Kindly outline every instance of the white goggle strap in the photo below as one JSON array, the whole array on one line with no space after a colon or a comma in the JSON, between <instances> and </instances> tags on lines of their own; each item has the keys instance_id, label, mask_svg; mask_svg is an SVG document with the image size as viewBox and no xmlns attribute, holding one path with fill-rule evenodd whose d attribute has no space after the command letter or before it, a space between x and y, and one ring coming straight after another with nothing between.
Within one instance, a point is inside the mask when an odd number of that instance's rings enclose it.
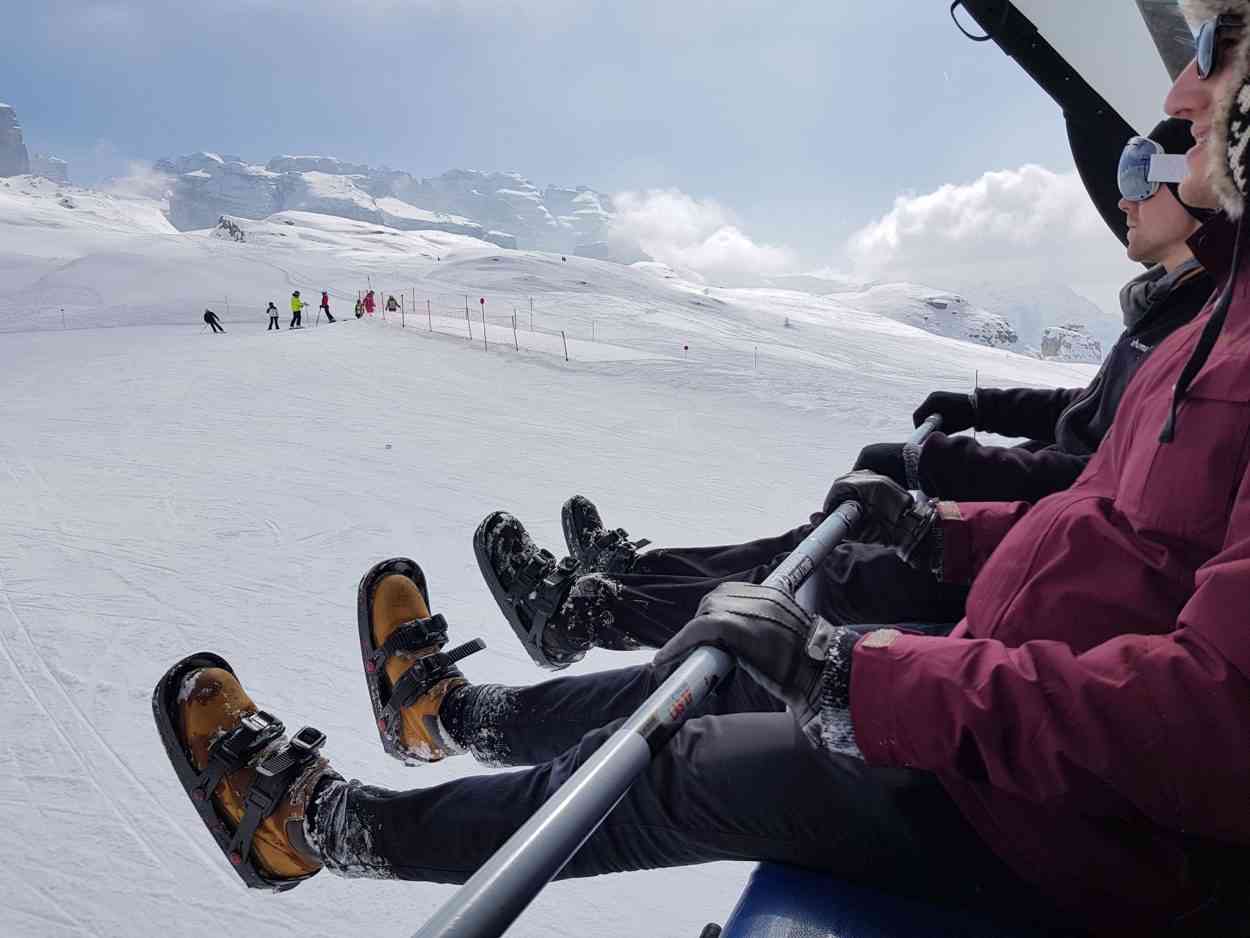
<instances>
[{"instance_id":1,"label":"white goggle strap","mask_svg":"<svg viewBox=\"0 0 1250 938\"><path fill-rule=\"evenodd\" d=\"M1188 166L1184 155L1164 154L1156 154L1151 157L1147 178L1147 182L1158 183L1181 183L1188 174Z\"/></svg>"}]
</instances>

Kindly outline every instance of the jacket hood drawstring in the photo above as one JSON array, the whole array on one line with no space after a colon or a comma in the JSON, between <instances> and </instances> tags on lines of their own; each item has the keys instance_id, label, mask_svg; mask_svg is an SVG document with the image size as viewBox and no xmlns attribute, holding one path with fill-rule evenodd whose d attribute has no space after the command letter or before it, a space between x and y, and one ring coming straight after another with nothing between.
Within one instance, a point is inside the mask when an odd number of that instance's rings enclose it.
<instances>
[{"instance_id":1,"label":"jacket hood drawstring","mask_svg":"<svg viewBox=\"0 0 1250 938\"><path fill-rule=\"evenodd\" d=\"M1182 370L1174 389L1168 416L1159 436L1159 443L1168 444L1174 441L1178 426L1178 412L1193 381L1206 363L1221 333L1227 317L1240 264L1244 224L1240 224L1237 229L1229 275L1212 315L1205 326L1193 351Z\"/></svg>"}]
</instances>

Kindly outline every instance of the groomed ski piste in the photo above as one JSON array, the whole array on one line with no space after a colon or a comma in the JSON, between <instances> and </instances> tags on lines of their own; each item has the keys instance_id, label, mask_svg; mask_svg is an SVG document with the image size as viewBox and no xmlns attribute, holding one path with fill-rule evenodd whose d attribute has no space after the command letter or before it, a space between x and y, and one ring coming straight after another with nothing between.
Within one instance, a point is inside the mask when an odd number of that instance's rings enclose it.
<instances>
[{"instance_id":1,"label":"groomed ski piste","mask_svg":"<svg viewBox=\"0 0 1250 938\"><path fill-rule=\"evenodd\" d=\"M406 232L300 212L245 224L246 243L169 229L155 204L31 185L0 188L0 610L0 850L0 937L407 936L453 891L446 885L344 881L326 873L281 897L246 891L215 848L173 776L152 723L148 697L157 678L183 654L210 649L229 659L258 703L295 727L311 723L328 734L327 755L344 775L393 788L424 786L487 770L466 757L410 770L382 755L372 721L355 636L355 584L368 565L390 555L414 556L429 576L433 607L451 622L453 642L481 635L489 648L465 664L471 681L529 683L546 678L519 648L481 581L470 547L473 528L492 509L514 511L548 548L560 549L560 503L576 491L595 499L608 522L661 545L733 542L777 532L804 520L865 443L905 438L913 409L931 389L991 385L1083 386L1095 368L1050 363L931 333L890 317L935 291L920 286L819 296L786 290L725 290L646 268L517 251L450 234ZM724 863L556 883L543 891L510 935L688 938L729 914L751 865ZM351 303L371 282L381 296L408 290L404 321L352 318ZM328 288L341 323L286 330L291 289L313 306ZM595 652L566 674L643 662L648 655ZM205 333L199 316L208 305L221 315L227 334ZM282 310L282 332L265 333L268 300ZM490 328L483 345L478 298L485 298ZM471 297L470 325L454 306Z\"/></svg>"}]
</instances>

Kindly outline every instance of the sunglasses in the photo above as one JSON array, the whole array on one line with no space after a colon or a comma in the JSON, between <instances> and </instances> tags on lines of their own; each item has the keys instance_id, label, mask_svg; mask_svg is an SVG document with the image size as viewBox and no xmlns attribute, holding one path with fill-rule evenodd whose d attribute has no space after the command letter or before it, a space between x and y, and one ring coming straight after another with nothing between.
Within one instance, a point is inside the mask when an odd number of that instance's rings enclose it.
<instances>
[{"instance_id":1,"label":"sunglasses","mask_svg":"<svg viewBox=\"0 0 1250 938\"><path fill-rule=\"evenodd\" d=\"M1239 34L1245 25L1241 16L1225 14L1207 20L1202 23L1195 39L1195 58L1198 77L1203 80L1208 79L1218 70L1220 63L1220 41L1223 36L1232 33Z\"/></svg>"},{"instance_id":2,"label":"sunglasses","mask_svg":"<svg viewBox=\"0 0 1250 938\"><path fill-rule=\"evenodd\" d=\"M1117 182L1121 196L1128 201L1140 203L1152 198L1163 183L1178 183L1184 180L1188 170L1184 155L1166 154L1162 145L1151 139L1143 137L1134 137L1128 141L1121 155L1117 171Z\"/></svg>"}]
</instances>

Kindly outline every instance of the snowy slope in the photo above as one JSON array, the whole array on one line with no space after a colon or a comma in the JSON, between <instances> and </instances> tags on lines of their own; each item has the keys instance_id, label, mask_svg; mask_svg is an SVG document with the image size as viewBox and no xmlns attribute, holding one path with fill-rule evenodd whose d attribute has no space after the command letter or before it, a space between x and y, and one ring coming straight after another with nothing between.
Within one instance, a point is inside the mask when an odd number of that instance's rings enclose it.
<instances>
[{"instance_id":1,"label":"snowy slope","mask_svg":"<svg viewBox=\"0 0 1250 938\"><path fill-rule=\"evenodd\" d=\"M459 235L410 233L296 212L249 224L244 245L196 234L61 229L54 269L40 273L22 248L45 238L38 226L0 220L0 264L39 275L0 299L0 367L7 378L0 450L0 790L0 934L3 938L277 936L408 935L451 890L448 886L344 881L325 874L283 897L244 892L214 848L171 774L152 725L147 697L162 670L184 653L211 648L231 660L258 701L294 724L313 723L329 734L328 753L344 774L391 787L427 785L483 770L466 758L408 770L380 754L361 678L354 623L355 582L371 562L399 553L417 557L429 575L433 601L461 639L483 635L489 650L466 663L471 680L522 683L541 679L494 608L471 555L470 534L485 512L506 507L527 521L543 544L559 549L559 503L579 490L597 500L608 521L661 544L720 543L773 533L805 518L863 443L903 437L911 410L929 389L982 383L1079 384L1093 376L1091 366L1060 366L932 334L834 298L787 290L724 291L607 263L500 249ZM749 867L723 864L554 884L511 932L518 936L693 937L707 920L724 920ZM429 320L359 321L266 335L261 308L293 287L334 287L337 304L371 280L431 298ZM200 333L199 308L228 291L241 305L219 337ZM78 298L66 331L25 302L42 295ZM470 328L455 307L465 296L487 298L489 351L483 349L478 307ZM607 652L592 654L573 673L646 659ZM535 297L536 330L528 331L528 298ZM522 311L513 349L512 306Z\"/></svg>"}]
</instances>

